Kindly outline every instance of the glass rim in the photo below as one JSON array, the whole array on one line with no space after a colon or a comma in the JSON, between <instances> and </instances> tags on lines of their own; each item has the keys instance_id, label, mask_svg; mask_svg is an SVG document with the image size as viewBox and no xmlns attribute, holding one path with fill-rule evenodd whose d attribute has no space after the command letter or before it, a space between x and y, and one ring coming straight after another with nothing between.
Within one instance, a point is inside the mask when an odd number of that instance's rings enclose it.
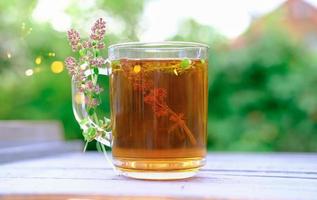
<instances>
[{"instance_id":1,"label":"glass rim","mask_svg":"<svg viewBox=\"0 0 317 200\"><path fill-rule=\"evenodd\" d=\"M175 41L164 41L162 42L129 42L114 44L109 46L108 48L109 50L118 49L158 49L162 50L167 49L167 50L172 49L187 49L204 48L209 49L209 46L205 44L196 42Z\"/></svg>"}]
</instances>

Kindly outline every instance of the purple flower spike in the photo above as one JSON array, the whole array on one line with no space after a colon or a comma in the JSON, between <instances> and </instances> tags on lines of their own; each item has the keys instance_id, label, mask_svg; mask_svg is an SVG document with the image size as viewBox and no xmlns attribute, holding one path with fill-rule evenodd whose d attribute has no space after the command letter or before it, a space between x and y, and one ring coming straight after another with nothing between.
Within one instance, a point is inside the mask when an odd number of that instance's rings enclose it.
<instances>
[{"instance_id":1,"label":"purple flower spike","mask_svg":"<svg viewBox=\"0 0 317 200\"><path fill-rule=\"evenodd\" d=\"M67 57L65 60L65 64L68 70L69 74L73 77L76 82L82 82L80 81L84 80L84 73L80 68L80 67L75 59L76 58L71 57Z\"/></svg>"},{"instance_id":2,"label":"purple flower spike","mask_svg":"<svg viewBox=\"0 0 317 200\"><path fill-rule=\"evenodd\" d=\"M105 46L104 42L99 42L97 46L98 49L102 49L106 47Z\"/></svg>"},{"instance_id":3,"label":"purple flower spike","mask_svg":"<svg viewBox=\"0 0 317 200\"><path fill-rule=\"evenodd\" d=\"M73 51L76 51L80 49L81 48L80 45L80 36L78 32L76 30L72 29L67 32L68 36L68 39Z\"/></svg>"},{"instance_id":4,"label":"purple flower spike","mask_svg":"<svg viewBox=\"0 0 317 200\"><path fill-rule=\"evenodd\" d=\"M102 67L105 63L106 62L102 57L98 57L93 59L91 61L90 59L90 64L94 66L97 66L98 68L102 68Z\"/></svg>"},{"instance_id":5,"label":"purple flower spike","mask_svg":"<svg viewBox=\"0 0 317 200\"><path fill-rule=\"evenodd\" d=\"M98 68L105 66L105 61L100 55L100 50L105 48L104 39L106 24L104 20L100 17L94 24L91 30L90 38L86 40L81 40L80 35L76 30L72 29L67 32L68 39L70 44L73 51L78 51L79 56L77 61L74 57L67 57L65 60L65 64L71 76L76 88L79 92L84 94L85 98L85 102L89 115L96 115L95 110L97 106L101 103L99 94L104 90L98 84ZM87 134L84 130L84 136L86 141L88 142L94 139L96 135L87 136ZM83 73L87 70L91 70L91 75L87 76ZM104 122L99 122L103 124L100 126L108 126L108 123Z\"/></svg>"},{"instance_id":6,"label":"purple flower spike","mask_svg":"<svg viewBox=\"0 0 317 200\"><path fill-rule=\"evenodd\" d=\"M77 74L79 66L78 65L75 59L76 58L71 57L67 57L65 60L65 64L69 72L69 74L73 76Z\"/></svg>"},{"instance_id":7,"label":"purple flower spike","mask_svg":"<svg viewBox=\"0 0 317 200\"><path fill-rule=\"evenodd\" d=\"M105 34L105 30L106 26L105 27L106 22L101 18L99 18L95 23L91 29L92 33L91 32L90 38L93 40L99 41L103 40Z\"/></svg>"},{"instance_id":8,"label":"purple flower spike","mask_svg":"<svg viewBox=\"0 0 317 200\"><path fill-rule=\"evenodd\" d=\"M95 90L96 93L99 94L103 91L103 87L102 89L99 85L96 85L94 90Z\"/></svg>"},{"instance_id":9,"label":"purple flower spike","mask_svg":"<svg viewBox=\"0 0 317 200\"><path fill-rule=\"evenodd\" d=\"M91 91L94 89L94 85L92 81L90 80L86 82L86 87L85 85L86 89L87 89Z\"/></svg>"},{"instance_id":10,"label":"purple flower spike","mask_svg":"<svg viewBox=\"0 0 317 200\"><path fill-rule=\"evenodd\" d=\"M97 83L96 85L90 80L88 81L83 85L83 89L92 93L100 94L103 90Z\"/></svg>"},{"instance_id":11,"label":"purple flower spike","mask_svg":"<svg viewBox=\"0 0 317 200\"><path fill-rule=\"evenodd\" d=\"M91 42L89 41L84 41L83 43L83 47L87 49L87 48L91 48L92 46Z\"/></svg>"},{"instance_id":12,"label":"purple flower spike","mask_svg":"<svg viewBox=\"0 0 317 200\"><path fill-rule=\"evenodd\" d=\"M100 103L97 99L93 98L85 97L85 103L86 103L88 107L95 107L99 105Z\"/></svg>"}]
</instances>

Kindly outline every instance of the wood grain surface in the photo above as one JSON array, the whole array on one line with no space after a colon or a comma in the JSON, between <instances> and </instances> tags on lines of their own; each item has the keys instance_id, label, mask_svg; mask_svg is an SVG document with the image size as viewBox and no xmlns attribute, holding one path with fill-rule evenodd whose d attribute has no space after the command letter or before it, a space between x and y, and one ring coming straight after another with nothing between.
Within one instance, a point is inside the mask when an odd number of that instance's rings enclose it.
<instances>
[{"instance_id":1,"label":"wood grain surface","mask_svg":"<svg viewBox=\"0 0 317 200\"><path fill-rule=\"evenodd\" d=\"M114 173L114 172L101 153L72 153L51 157L0 165L0 199L66 199L70 200L87 199L207 199L317 199L317 154L284 153L260 154L234 153L209 153L207 160L207 164L196 177L188 179L175 181L146 181L129 179Z\"/></svg>"}]
</instances>

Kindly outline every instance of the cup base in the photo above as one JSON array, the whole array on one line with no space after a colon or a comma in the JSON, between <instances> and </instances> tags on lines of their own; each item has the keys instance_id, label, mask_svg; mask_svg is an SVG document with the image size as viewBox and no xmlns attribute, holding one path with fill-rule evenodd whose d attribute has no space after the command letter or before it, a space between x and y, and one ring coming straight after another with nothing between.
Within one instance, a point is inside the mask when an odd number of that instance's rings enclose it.
<instances>
[{"instance_id":1,"label":"cup base","mask_svg":"<svg viewBox=\"0 0 317 200\"><path fill-rule=\"evenodd\" d=\"M205 163L205 159L203 157L183 158L171 159L173 158L159 159L145 159L129 158L115 157L113 160L116 167L123 175L132 178L138 179L157 180L168 180L183 179L193 177Z\"/></svg>"},{"instance_id":2,"label":"cup base","mask_svg":"<svg viewBox=\"0 0 317 200\"><path fill-rule=\"evenodd\" d=\"M119 170L121 171L122 175L130 178L146 180L173 180L184 179L189 178L194 176L198 173L199 169L187 170L188 171L170 172L146 172L128 171L120 169Z\"/></svg>"}]
</instances>

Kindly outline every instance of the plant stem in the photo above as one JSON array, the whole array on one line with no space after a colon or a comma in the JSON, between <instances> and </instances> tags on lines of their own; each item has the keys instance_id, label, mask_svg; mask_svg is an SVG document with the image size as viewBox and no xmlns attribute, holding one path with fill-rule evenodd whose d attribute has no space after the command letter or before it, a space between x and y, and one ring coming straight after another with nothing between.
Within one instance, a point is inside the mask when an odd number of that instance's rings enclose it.
<instances>
[{"instance_id":1,"label":"plant stem","mask_svg":"<svg viewBox=\"0 0 317 200\"><path fill-rule=\"evenodd\" d=\"M157 102L156 104L162 108L166 109L170 115L174 116L174 117L179 119L177 123L179 124L186 134L190 141L192 145L195 145L197 142L195 138L190 130L186 124L177 114L177 113L174 112L169 106L165 105L163 105Z\"/></svg>"}]
</instances>

